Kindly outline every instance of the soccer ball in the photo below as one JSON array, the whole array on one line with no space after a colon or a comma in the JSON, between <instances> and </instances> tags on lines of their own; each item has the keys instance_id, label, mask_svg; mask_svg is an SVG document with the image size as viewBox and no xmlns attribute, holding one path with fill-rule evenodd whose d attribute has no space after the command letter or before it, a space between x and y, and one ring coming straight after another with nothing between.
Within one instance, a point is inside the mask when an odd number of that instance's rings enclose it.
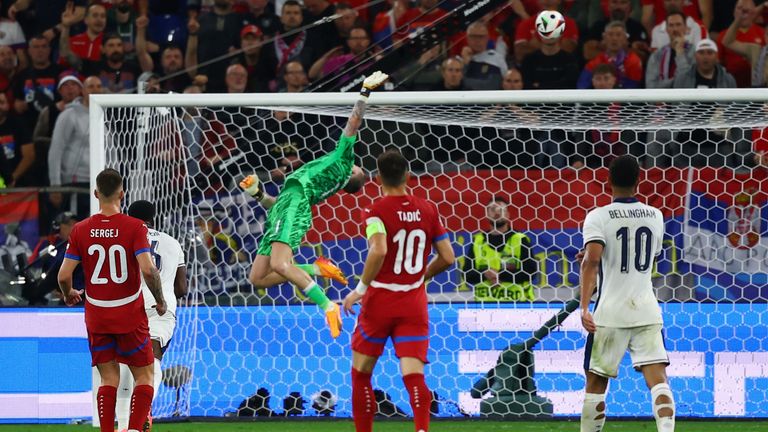
<instances>
[{"instance_id":1,"label":"soccer ball","mask_svg":"<svg viewBox=\"0 0 768 432\"><path fill-rule=\"evenodd\" d=\"M565 20L562 14L557 11L543 11L538 14L535 22L538 33L543 39L556 39L561 36L565 29Z\"/></svg>"}]
</instances>

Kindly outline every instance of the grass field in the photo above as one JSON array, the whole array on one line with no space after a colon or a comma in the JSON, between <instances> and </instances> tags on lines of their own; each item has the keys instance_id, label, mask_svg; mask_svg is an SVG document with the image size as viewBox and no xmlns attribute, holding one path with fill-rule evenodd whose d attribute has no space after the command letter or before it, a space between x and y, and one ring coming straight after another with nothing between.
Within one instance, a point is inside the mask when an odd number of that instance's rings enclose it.
<instances>
[{"instance_id":1,"label":"grass field","mask_svg":"<svg viewBox=\"0 0 768 432\"><path fill-rule=\"evenodd\" d=\"M154 432L308 432L355 432L351 421L256 421L252 422L175 423L157 423L153 429ZM495 421L437 421L432 423L431 431L436 432L489 432L493 431L526 432L578 432L580 426L574 421L499 422ZM768 432L768 422L734 422L706 421L683 422L677 422L676 432ZM92 432L96 430L89 425L6 425L0 427L0 432ZM609 420L603 432L656 432L655 423L651 421L613 422ZM375 432L413 432L412 422L382 421L375 424L374 428Z\"/></svg>"}]
</instances>

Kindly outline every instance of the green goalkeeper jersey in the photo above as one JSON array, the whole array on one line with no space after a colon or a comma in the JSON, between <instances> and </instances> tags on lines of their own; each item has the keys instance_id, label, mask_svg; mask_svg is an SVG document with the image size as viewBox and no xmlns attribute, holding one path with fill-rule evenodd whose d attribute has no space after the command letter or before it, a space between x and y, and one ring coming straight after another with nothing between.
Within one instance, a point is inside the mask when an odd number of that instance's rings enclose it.
<instances>
[{"instance_id":1,"label":"green goalkeeper jersey","mask_svg":"<svg viewBox=\"0 0 768 432\"><path fill-rule=\"evenodd\" d=\"M302 187L304 194L310 205L314 205L324 200L345 186L349 179L354 162L354 145L356 141L356 136L348 137L342 134L334 151L304 165L286 178L286 187L293 182L298 182Z\"/></svg>"}]
</instances>

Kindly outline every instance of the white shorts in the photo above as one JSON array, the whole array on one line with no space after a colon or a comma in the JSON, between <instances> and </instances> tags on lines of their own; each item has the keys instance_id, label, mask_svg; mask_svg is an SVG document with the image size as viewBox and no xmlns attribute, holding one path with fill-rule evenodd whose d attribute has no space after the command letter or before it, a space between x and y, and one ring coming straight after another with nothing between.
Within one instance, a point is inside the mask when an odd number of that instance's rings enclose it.
<instances>
[{"instance_id":1,"label":"white shorts","mask_svg":"<svg viewBox=\"0 0 768 432\"><path fill-rule=\"evenodd\" d=\"M600 376L611 378L617 377L619 365L627 350L629 350L633 366L636 370L645 365L661 363L670 364L664 343L661 323L645 326L630 328L597 327L596 333L588 335L585 351L585 369Z\"/></svg>"},{"instance_id":2,"label":"white shorts","mask_svg":"<svg viewBox=\"0 0 768 432\"><path fill-rule=\"evenodd\" d=\"M146 309L149 325L150 338L153 340L157 340L160 344L161 348L165 348L171 340L176 326L176 318L174 314L170 312L166 312L163 316L158 315L154 308Z\"/></svg>"}]
</instances>

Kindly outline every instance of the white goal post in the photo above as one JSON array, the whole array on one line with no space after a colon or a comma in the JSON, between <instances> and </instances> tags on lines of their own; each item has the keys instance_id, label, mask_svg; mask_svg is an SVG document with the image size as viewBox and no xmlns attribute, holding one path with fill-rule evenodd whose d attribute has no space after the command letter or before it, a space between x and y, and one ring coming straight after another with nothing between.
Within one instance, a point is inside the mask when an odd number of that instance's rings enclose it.
<instances>
[{"instance_id":1,"label":"white goal post","mask_svg":"<svg viewBox=\"0 0 768 432\"><path fill-rule=\"evenodd\" d=\"M400 148L412 164L412 193L434 200L450 232L459 264L427 285L432 327L428 384L438 397L434 407L438 416L513 415L483 398L537 394L528 404L520 402L522 414L576 416L582 408L584 335L577 317L571 317L535 347L535 387L519 376L508 376L483 392L474 387L509 345L523 341L577 294L581 222L586 212L609 201L606 164L617 154L632 154L642 160L641 198L663 210L667 230L662 254L652 269L666 324L671 363L668 371L680 416L768 417L768 391L763 387L768 335L758 330L768 319L768 175L756 156L768 144L768 89L476 91L468 92L377 92L372 95L356 148L359 165L373 173L377 154L388 148ZM273 94L193 94L93 95L90 100L91 186L100 170L113 166L125 176L127 200L150 199L158 204L158 228L180 239L189 258L191 296L179 310L177 333L163 361L164 383L153 409L154 416L297 415L351 416L348 339L353 323L345 322L345 333L334 343L323 332L321 316L290 285L260 291L247 284L247 271L259 240L265 212L236 189L236 179L255 170L276 194L285 173L332 149L357 95L346 93ZM301 263L323 254L338 262L354 284L365 256L365 239L359 234L358 211L380 195L373 179L357 196L341 193L316 206L313 227L296 257ZM477 235L487 235L486 205L497 197L507 201L511 230L525 234L531 243L506 285L489 285L482 272L495 264L474 260ZM649 417L642 380L625 359L611 391L610 415ZM410 414L393 353L388 348L377 368L373 386L398 409L382 415ZM331 299L341 299L348 289L334 283L324 285Z\"/></svg>"}]
</instances>

